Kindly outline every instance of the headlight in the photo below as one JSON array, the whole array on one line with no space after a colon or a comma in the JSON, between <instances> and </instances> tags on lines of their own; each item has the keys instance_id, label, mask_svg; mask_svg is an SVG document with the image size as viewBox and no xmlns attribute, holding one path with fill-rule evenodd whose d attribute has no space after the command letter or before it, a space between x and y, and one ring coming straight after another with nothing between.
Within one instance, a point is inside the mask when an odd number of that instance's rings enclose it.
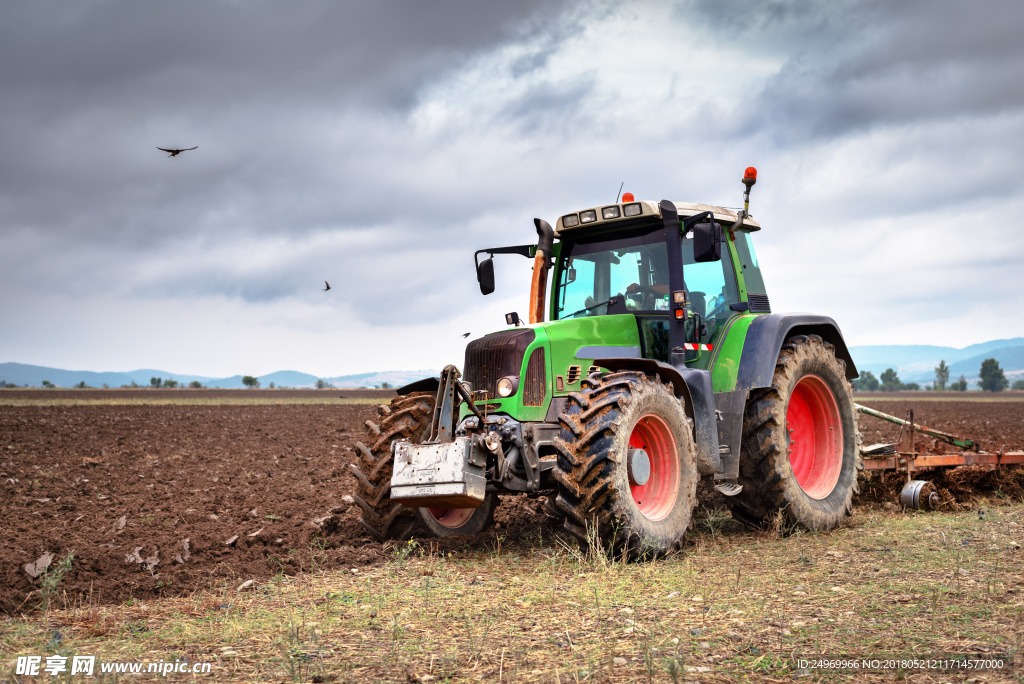
<instances>
[{"instance_id":1,"label":"headlight","mask_svg":"<svg viewBox=\"0 0 1024 684\"><path fill-rule=\"evenodd\" d=\"M640 215L642 212L640 203L636 203L632 204L628 204L624 206L624 215L628 217Z\"/></svg>"},{"instance_id":2,"label":"headlight","mask_svg":"<svg viewBox=\"0 0 1024 684\"><path fill-rule=\"evenodd\" d=\"M620 218L620 210L618 206L610 206L602 209L602 218L607 220L611 219Z\"/></svg>"},{"instance_id":3,"label":"headlight","mask_svg":"<svg viewBox=\"0 0 1024 684\"><path fill-rule=\"evenodd\" d=\"M569 228L577 226L580 222L578 216L575 214L571 214L562 217L562 224L563 228Z\"/></svg>"},{"instance_id":4,"label":"headlight","mask_svg":"<svg viewBox=\"0 0 1024 684\"><path fill-rule=\"evenodd\" d=\"M597 219L595 210L584 211L579 214L581 223L587 223L596 221Z\"/></svg>"},{"instance_id":5,"label":"headlight","mask_svg":"<svg viewBox=\"0 0 1024 684\"><path fill-rule=\"evenodd\" d=\"M518 384L518 377L512 376L507 376L499 379L496 387L498 396L504 398L513 395L516 391Z\"/></svg>"}]
</instances>

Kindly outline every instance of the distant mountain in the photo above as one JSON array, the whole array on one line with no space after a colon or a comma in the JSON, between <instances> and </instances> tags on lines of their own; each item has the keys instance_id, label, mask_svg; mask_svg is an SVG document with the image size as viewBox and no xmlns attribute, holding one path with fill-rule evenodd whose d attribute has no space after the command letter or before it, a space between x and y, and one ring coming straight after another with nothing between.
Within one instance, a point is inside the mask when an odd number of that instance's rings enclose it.
<instances>
[{"instance_id":1,"label":"distant mountain","mask_svg":"<svg viewBox=\"0 0 1024 684\"><path fill-rule=\"evenodd\" d=\"M112 388L131 385L133 381L140 386L149 387L153 377L177 381L183 387L196 380L209 388L239 389L244 388L241 375L222 378L179 374L153 369L145 369L123 372L108 372L76 371L9 362L0 364L0 381L20 386L41 387L44 380L58 387L73 387L83 382L89 387L102 387L106 385ZM396 387L430 376L436 377L440 372L431 370L388 371L322 378L330 385L341 388L374 387L387 383ZM277 387L312 388L316 386L318 376L290 370L274 372L258 377L261 387L266 388L272 383Z\"/></svg>"},{"instance_id":2,"label":"distant mountain","mask_svg":"<svg viewBox=\"0 0 1024 684\"><path fill-rule=\"evenodd\" d=\"M17 363L0 363L0 381L22 386L41 387L44 380L60 387L71 387L84 381L88 387L102 387L105 383L110 387L118 387L134 383L149 387L151 378L173 379L185 384L197 380L204 384L213 379L205 376L174 374L152 369L143 369L125 372L108 372L74 371Z\"/></svg>"},{"instance_id":3,"label":"distant mountain","mask_svg":"<svg viewBox=\"0 0 1024 684\"><path fill-rule=\"evenodd\" d=\"M325 378L326 381L337 387L377 387L386 382L392 387L399 387L427 377L438 377L440 372L436 370L419 370L415 371L389 371L350 375Z\"/></svg>"},{"instance_id":4,"label":"distant mountain","mask_svg":"<svg viewBox=\"0 0 1024 684\"><path fill-rule=\"evenodd\" d=\"M956 380L963 374L974 388L982 361L988 358L996 358L1008 378L1015 379L1024 377L1024 337L989 341L960 348L924 345L876 345L851 347L850 351L859 371L872 371L876 377L889 368L895 369L903 382L916 382L923 385L934 381L934 370L943 359L950 368L950 380Z\"/></svg>"}]
</instances>

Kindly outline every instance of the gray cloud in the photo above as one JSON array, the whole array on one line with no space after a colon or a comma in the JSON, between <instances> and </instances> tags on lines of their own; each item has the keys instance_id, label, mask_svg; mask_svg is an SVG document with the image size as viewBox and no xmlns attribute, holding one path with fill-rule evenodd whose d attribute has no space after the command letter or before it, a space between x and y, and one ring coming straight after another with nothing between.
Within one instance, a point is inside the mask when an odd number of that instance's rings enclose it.
<instances>
[{"instance_id":1,"label":"gray cloud","mask_svg":"<svg viewBox=\"0 0 1024 684\"><path fill-rule=\"evenodd\" d=\"M703 1L681 5L678 11L700 17L710 33L733 36L733 45L754 53L783 55L786 62L776 75L765 83L740 128L770 130L780 143L788 145L810 138L833 138L881 126L905 124L961 116L993 115L1020 111L1024 103L1024 90L1018 77L1024 65L1018 30L1024 18L1024 6L1013 2L964 3L953 0L917 0L895 3L878 0L859 2L717 2Z\"/></svg>"},{"instance_id":2,"label":"gray cloud","mask_svg":"<svg viewBox=\"0 0 1024 684\"><path fill-rule=\"evenodd\" d=\"M993 311L966 291L1007 278L1024 253L1018 240L950 262L948 252L965 226L1010 220L1024 175L1017 142L1024 134L1019 73L1024 53L1012 34L1022 11L1013 3L840 1L628 3L534 0L528 3L278 3L189 2L150 4L95 0L68 7L49 2L9 4L0 33L0 237L4 245L0 313L22 331L0 345L8 360L49 363L31 332L56 311L75 320L125 321L114 337L150 304L185 334L194 314L211 337L232 340L248 319L244 343L266 338L268 355L299 343L295 330L344 339L368 371L405 350L392 334L365 333L416 325L420 367L430 364L449 325L496 326L507 308L523 306L526 266L509 258L498 263L499 293L481 300L469 260L475 248L533 241L532 220L611 201L621 181L640 197L740 203L739 171L754 163L763 174L753 196L772 297L782 307L833 312L854 336L909 325L917 311L939 326L949 310ZM200 146L173 160L154 146ZM898 260L891 255L896 231L906 235ZM1005 287L999 307L1021 298ZM808 293L808 278L830 283ZM821 244L836 245L829 259L821 258ZM308 369L334 375L352 368ZM106 339L98 327L82 339ZM195 372L251 371L193 368Z\"/></svg>"}]
</instances>

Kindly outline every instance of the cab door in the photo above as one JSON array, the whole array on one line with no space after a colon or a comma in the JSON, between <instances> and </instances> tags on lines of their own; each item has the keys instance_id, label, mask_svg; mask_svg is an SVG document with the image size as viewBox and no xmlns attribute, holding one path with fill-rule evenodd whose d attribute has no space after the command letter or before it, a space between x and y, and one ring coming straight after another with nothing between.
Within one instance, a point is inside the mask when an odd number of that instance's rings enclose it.
<instances>
[{"instance_id":1,"label":"cab door","mask_svg":"<svg viewBox=\"0 0 1024 684\"><path fill-rule=\"evenodd\" d=\"M722 259L713 262L695 263L694 258L694 244L692 233L688 233L682 241L684 282L687 293L688 320L686 326L686 340L697 348L687 350L686 365L695 368L708 369L714 347L722 338L729 319L738 314L730 306L739 302L740 298L733 266L727 250L723 249Z\"/></svg>"}]
</instances>

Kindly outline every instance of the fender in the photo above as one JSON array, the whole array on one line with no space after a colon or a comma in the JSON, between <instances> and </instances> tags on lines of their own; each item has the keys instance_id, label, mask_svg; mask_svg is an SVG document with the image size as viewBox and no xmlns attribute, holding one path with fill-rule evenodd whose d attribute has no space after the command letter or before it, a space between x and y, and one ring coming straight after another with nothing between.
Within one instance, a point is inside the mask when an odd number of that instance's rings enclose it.
<instances>
[{"instance_id":1,"label":"fender","mask_svg":"<svg viewBox=\"0 0 1024 684\"><path fill-rule=\"evenodd\" d=\"M831 317L813 314L768 314L756 317L751 323L745 337L742 356L739 366L735 390L747 390L771 386L778 357L785 339L791 335L806 334L815 334L835 346L836 357L844 361L847 380L858 378L858 372L838 326Z\"/></svg>"},{"instance_id":2,"label":"fender","mask_svg":"<svg viewBox=\"0 0 1024 684\"><path fill-rule=\"evenodd\" d=\"M696 443L698 454L698 470L701 475L711 475L721 471L721 462L719 454L714 397L710 372L696 369L685 368L681 370L656 360L635 358L605 358L594 360L593 364L612 371L633 370L660 376L662 380L672 383L674 394L682 400L685 412L694 422Z\"/></svg>"}]
</instances>

